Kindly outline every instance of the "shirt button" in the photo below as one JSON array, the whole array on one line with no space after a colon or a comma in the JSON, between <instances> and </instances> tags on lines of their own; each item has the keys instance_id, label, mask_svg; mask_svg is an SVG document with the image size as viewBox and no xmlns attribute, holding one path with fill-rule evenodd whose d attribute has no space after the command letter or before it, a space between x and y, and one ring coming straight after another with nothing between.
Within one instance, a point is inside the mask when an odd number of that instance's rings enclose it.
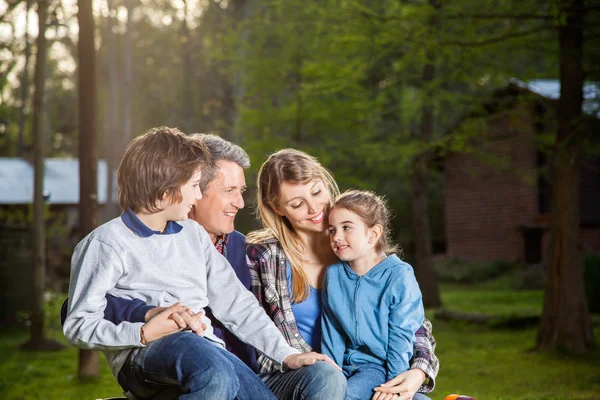
<instances>
[{"instance_id":1,"label":"shirt button","mask_svg":"<svg viewBox=\"0 0 600 400\"><path fill-rule=\"evenodd\" d=\"M286 286L284 285L281 286L283 287L281 288L286 289Z\"/></svg>"},{"instance_id":2,"label":"shirt button","mask_svg":"<svg viewBox=\"0 0 600 400\"><path fill-rule=\"evenodd\" d=\"M294 336L297 337L300 335L297 333L295 333Z\"/></svg>"}]
</instances>

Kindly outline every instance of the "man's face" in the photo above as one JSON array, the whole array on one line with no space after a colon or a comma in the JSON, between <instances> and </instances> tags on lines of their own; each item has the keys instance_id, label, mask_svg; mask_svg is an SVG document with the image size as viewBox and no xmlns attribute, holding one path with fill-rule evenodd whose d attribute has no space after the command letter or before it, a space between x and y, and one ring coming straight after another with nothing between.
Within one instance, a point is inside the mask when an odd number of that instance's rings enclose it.
<instances>
[{"instance_id":1,"label":"man's face","mask_svg":"<svg viewBox=\"0 0 600 400\"><path fill-rule=\"evenodd\" d=\"M206 190L202 193L203 197L195 202L193 209L190 213L190 217L202 225L206 229L214 243L218 236L230 233L234 230L234 220L238 211L244 207L243 193L246 189L246 186L243 168L234 162L223 160L219 160L215 163L219 169L216 178L208 184Z\"/></svg>"}]
</instances>

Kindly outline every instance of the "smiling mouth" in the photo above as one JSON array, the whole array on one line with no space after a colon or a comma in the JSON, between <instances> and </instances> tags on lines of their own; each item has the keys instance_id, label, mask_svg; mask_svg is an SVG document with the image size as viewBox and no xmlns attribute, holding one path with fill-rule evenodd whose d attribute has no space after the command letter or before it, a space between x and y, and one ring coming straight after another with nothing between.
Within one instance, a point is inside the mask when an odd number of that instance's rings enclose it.
<instances>
[{"instance_id":1,"label":"smiling mouth","mask_svg":"<svg viewBox=\"0 0 600 400\"><path fill-rule=\"evenodd\" d=\"M228 217L234 218L236 215L236 213L232 212L224 212L223 214Z\"/></svg>"},{"instance_id":2,"label":"smiling mouth","mask_svg":"<svg viewBox=\"0 0 600 400\"><path fill-rule=\"evenodd\" d=\"M323 221L324 217L324 211L322 211L313 218L312 218L308 220L314 223L319 223Z\"/></svg>"},{"instance_id":3,"label":"smiling mouth","mask_svg":"<svg viewBox=\"0 0 600 400\"><path fill-rule=\"evenodd\" d=\"M336 248L337 251L341 251L346 249L350 246L346 245L338 245Z\"/></svg>"}]
</instances>

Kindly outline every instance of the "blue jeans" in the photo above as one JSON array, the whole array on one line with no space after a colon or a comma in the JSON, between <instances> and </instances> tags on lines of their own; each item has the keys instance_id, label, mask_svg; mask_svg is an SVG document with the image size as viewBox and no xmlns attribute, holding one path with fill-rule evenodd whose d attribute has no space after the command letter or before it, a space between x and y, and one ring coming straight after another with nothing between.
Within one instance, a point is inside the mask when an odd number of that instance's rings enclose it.
<instances>
[{"instance_id":1,"label":"blue jeans","mask_svg":"<svg viewBox=\"0 0 600 400\"><path fill-rule=\"evenodd\" d=\"M374 388L386 382L386 370L383 366L371 363L363 363L365 364L347 365L344 366L344 374L347 378L348 382L346 400L370 400L374 393ZM416 393L411 400L431 400L427 396L421 393Z\"/></svg>"},{"instance_id":2,"label":"blue jeans","mask_svg":"<svg viewBox=\"0 0 600 400\"><path fill-rule=\"evenodd\" d=\"M266 385L242 362L235 356L219 346L202 337L190 332L178 332L152 342L145 347L133 349L119 374L119 382L125 391L130 393L140 400L149 399L157 400L177 398L181 400L220 399L277 399Z\"/></svg>"},{"instance_id":3,"label":"blue jeans","mask_svg":"<svg viewBox=\"0 0 600 400\"><path fill-rule=\"evenodd\" d=\"M280 400L301 400L305 399L318 400L342 400L346 392L346 379L341 371L337 370L333 365L320 361L312 365L302 367L296 370L292 370L284 372L276 372L261 374L259 375L262 380L273 392Z\"/></svg>"},{"instance_id":4,"label":"blue jeans","mask_svg":"<svg viewBox=\"0 0 600 400\"><path fill-rule=\"evenodd\" d=\"M374 388L377 387L386 382L386 370L383 366L371 363L363 363L365 364L349 365L344 365L344 372L348 382L346 400L370 400L374 393Z\"/></svg>"}]
</instances>

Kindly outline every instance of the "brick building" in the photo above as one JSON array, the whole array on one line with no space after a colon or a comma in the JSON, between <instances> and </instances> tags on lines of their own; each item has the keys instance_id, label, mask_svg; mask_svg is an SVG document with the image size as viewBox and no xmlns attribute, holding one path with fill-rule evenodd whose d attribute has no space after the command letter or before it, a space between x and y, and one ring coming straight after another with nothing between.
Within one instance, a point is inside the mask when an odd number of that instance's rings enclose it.
<instances>
[{"instance_id":1,"label":"brick building","mask_svg":"<svg viewBox=\"0 0 600 400\"><path fill-rule=\"evenodd\" d=\"M546 157L540 146L544 133L557 131L554 112L557 103L551 93L537 93L529 88L512 84L495 94L494 100L484 106L486 115L484 132L479 132L469 144L471 151L449 154L444 160L444 205L446 248L446 257L481 261L500 260L537 263L546 258L548 249L551 200L551 188ZM600 161L599 157L583 156L581 176L581 243L584 251L600 251ZM600 124L597 118L586 114L584 125L589 134L600 133Z\"/></svg>"}]
</instances>

